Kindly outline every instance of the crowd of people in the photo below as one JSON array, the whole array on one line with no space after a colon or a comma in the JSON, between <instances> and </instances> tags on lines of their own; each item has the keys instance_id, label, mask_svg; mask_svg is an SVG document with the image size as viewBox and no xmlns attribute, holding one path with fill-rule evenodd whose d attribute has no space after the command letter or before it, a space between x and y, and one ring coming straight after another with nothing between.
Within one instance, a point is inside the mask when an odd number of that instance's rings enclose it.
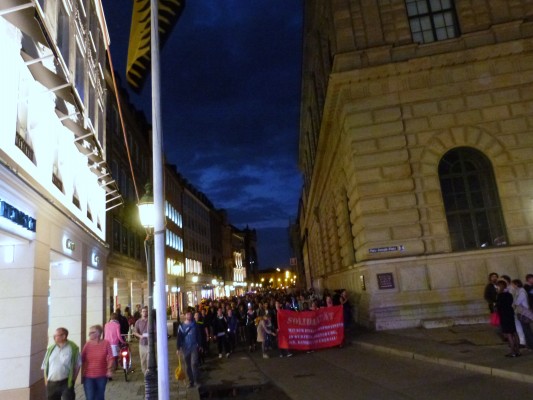
<instances>
[{"instance_id":1,"label":"crowd of people","mask_svg":"<svg viewBox=\"0 0 533 400\"><path fill-rule=\"evenodd\" d=\"M262 358L269 358L272 351L278 349L280 357L290 357L294 355L287 349L278 348L276 338L279 329L277 314L281 309L297 311L315 310L321 307L328 307L342 304L345 329L350 329L352 318L352 309L345 289L337 290L331 293L327 289L320 297L312 290L291 294L284 291L271 291L267 293L255 293L237 297L216 299L205 299L199 304L194 307L189 307L185 313L184 322L178 327L177 350L177 357L184 356L190 387L198 384L199 366L205 362L205 358L212 354L221 358L229 358L238 345L243 346L250 352L255 352L260 345Z\"/></svg>"},{"instance_id":2,"label":"crowd of people","mask_svg":"<svg viewBox=\"0 0 533 400\"><path fill-rule=\"evenodd\" d=\"M199 304L187 309L179 325L177 335L177 355L184 358L190 386L198 385L199 375L199 367L207 357L229 358L239 345L254 353L260 346L262 357L269 358L271 353L277 349L280 357L291 357L292 353L287 349L279 349L276 340L278 329L277 313L281 310L305 311L337 305L343 305L345 328L350 328L352 312L346 290L338 290L331 293L326 289L320 298L312 290L291 294L284 291L273 291L266 293L256 293L228 298L214 299L205 299ZM91 400L103 399L107 382L111 379L116 368L121 345L130 340L131 335L138 339L142 374L146 372L148 365L148 308L137 305L133 314L127 306L123 314L119 306L111 313L110 319L104 326L96 325L90 327L88 340L80 351L77 345L68 339L68 330L63 327L57 328L54 335L54 343L48 348L42 364L48 399L61 399L66 400L75 398L74 384L80 371L86 399Z\"/></svg>"},{"instance_id":3,"label":"crowd of people","mask_svg":"<svg viewBox=\"0 0 533 400\"><path fill-rule=\"evenodd\" d=\"M526 274L524 283L519 279L512 279L507 275L500 275L492 271L488 277L489 281L485 287L484 293L484 297L487 302L489 310L497 319L493 320L499 331L504 338L508 343L511 351L505 356L514 358L521 355L520 348L526 348L533 349L533 333L531 329L531 324L533 321L533 274Z\"/></svg>"}]
</instances>

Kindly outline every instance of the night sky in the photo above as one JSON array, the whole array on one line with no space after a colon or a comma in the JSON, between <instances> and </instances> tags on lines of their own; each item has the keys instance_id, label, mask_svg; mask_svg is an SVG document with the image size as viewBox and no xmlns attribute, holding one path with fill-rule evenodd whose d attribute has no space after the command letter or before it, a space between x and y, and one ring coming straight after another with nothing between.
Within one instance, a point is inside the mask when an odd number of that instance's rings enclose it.
<instances>
[{"instance_id":1,"label":"night sky","mask_svg":"<svg viewBox=\"0 0 533 400\"><path fill-rule=\"evenodd\" d=\"M177 166L179 172L192 184L207 195L216 208L226 209L231 223L241 229L247 226L257 230L260 268L288 265L289 246L287 229L290 221L296 218L302 179L297 167L301 72L302 0L187 0L185 9L161 53L162 118L165 154L168 162ZM125 72L132 6L132 0L102 0L111 39L111 54L121 82L125 82ZM130 91L130 100L152 120L149 78L139 96Z\"/></svg>"}]
</instances>

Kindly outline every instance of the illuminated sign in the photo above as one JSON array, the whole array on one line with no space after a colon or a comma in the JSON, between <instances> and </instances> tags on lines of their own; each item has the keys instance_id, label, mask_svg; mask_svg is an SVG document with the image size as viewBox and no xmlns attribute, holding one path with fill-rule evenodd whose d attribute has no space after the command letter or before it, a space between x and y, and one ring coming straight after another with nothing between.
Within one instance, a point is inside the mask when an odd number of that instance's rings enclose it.
<instances>
[{"instance_id":1,"label":"illuminated sign","mask_svg":"<svg viewBox=\"0 0 533 400\"><path fill-rule=\"evenodd\" d=\"M28 230L32 232L36 232L36 220L16 208L5 201L0 200L0 216L1 216Z\"/></svg>"}]
</instances>

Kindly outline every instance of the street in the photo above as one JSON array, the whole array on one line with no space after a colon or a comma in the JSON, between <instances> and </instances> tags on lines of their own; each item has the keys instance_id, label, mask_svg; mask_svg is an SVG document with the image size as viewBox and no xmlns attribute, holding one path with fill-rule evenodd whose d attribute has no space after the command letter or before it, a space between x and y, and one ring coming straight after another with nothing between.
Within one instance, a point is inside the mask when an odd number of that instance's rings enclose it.
<instances>
[{"instance_id":1,"label":"street","mask_svg":"<svg viewBox=\"0 0 533 400\"><path fill-rule=\"evenodd\" d=\"M201 368L203 381L200 389L186 389L183 384L179 387L172 374L176 365L175 350L175 339L171 338L168 343L169 353L169 372L171 384L171 399L250 399L259 400L274 399L278 400L341 399L421 399L456 399L483 400L497 397L501 400L531 397L532 384L497 377L486 374L398 356L364 348L355 340L343 348L332 348L311 353L297 352L290 358L279 358L277 350L270 351L271 358L263 359L260 350L250 354L241 347L227 359L215 357L213 344L212 354ZM143 378L139 368L137 345L133 342L132 349L136 371L129 376L131 382L125 382L123 372L118 369L106 390L106 398L117 400L144 400ZM509 360L504 357L505 345L495 347L494 356L500 360L504 369ZM524 350L521 362L533 358L533 352ZM84 400L83 389L79 384L76 391L78 400Z\"/></svg>"},{"instance_id":2,"label":"street","mask_svg":"<svg viewBox=\"0 0 533 400\"><path fill-rule=\"evenodd\" d=\"M505 399L531 398L532 385L444 366L391 355L375 351L363 350L354 344L341 349L336 348L310 353L301 353L289 359L274 358L265 360L254 354L252 358L256 366L270 381L275 383L290 399L389 399L393 400L404 399L458 399L482 400L494 398ZM533 357L533 352L529 352L523 357Z\"/></svg>"}]
</instances>

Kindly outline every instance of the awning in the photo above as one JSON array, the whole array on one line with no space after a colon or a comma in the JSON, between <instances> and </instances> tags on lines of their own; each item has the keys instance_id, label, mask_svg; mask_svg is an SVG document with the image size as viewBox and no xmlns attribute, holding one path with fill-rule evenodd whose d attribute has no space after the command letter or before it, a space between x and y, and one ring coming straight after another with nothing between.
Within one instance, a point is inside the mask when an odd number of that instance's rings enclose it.
<instances>
[{"instance_id":1,"label":"awning","mask_svg":"<svg viewBox=\"0 0 533 400\"><path fill-rule=\"evenodd\" d=\"M26 63L28 68L34 79L51 91L52 91L64 100L76 106L77 106L73 93L72 86L66 79L50 70L39 61L34 59L33 57L21 50L21 56Z\"/></svg>"},{"instance_id":2,"label":"awning","mask_svg":"<svg viewBox=\"0 0 533 400\"><path fill-rule=\"evenodd\" d=\"M49 47L49 44L44 31L40 23L36 17L35 19L36 13L35 6L32 1L24 0L2 0L0 3L0 15L27 35L33 39Z\"/></svg>"},{"instance_id":3,"label":"awning","mask_svg":"<svg viewBox=\"0 0 533 400\"><path fill-rule=\"evenodd\" d=\"M106 192L106 211L123 203L123 199L118 190L118 186L110 173L110 169L102 156L103 152L94 135L91 130L84 128L79 122L75 121L69 116L56 109L55 111L63 125L73 133L75 137L74 142L79 152L88 158L88 166L97 177L99 184Z\"/></svg>"}]
</instances>

